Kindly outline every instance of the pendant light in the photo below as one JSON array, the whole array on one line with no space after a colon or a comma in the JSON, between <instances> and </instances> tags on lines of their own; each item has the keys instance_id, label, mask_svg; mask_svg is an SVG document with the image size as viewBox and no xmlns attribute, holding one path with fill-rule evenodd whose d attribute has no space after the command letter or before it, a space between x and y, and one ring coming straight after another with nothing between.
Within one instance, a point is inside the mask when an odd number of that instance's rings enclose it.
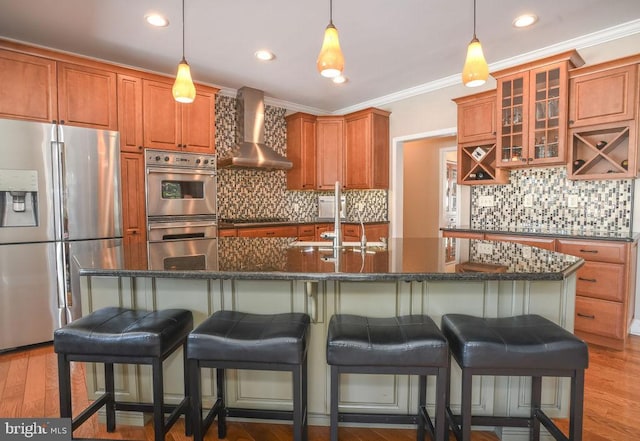
<instances>
[{"instance_id":1,"label":"pendant light","mask_svg":"<svg viewBox=\"0 0 640 441\"><path fill-rule=\"evenodd\" d=\"M480 42L476 36L476 0L474 0L474 29L473 38L469 44L466 58L462 73L462 79L465 86L470 87L475 87L483 85L486 81L489 75L488 66L484 56Z\"/></svg>"},{"instance_id":2,"label":"pendant light","mask_svg":"<svg viewBox=\"0 0 640 441\"><path fill-rule=\"evenodd\" d=\"M342 72L344 68L344 58L339 43L338 32L332 21L332 0L330 0L330 21L325 31L322 47L317 60L317 69L323 77L332 78L339 76Z\"/></svg>"},{"instance_id":3,"label":"pendant light","mask_svg":"<svg viewBox=\"0 0 640 441\"><path fill-rule=\"evenodd\" d=\"M182 59L179 64L175 82L172 88L173 98L180 103L191 103L195 100L196 92L195 87L190 74L190 68L184 56L185 41L184 34L185 36L184 15L184 0L182 0Z\"/></svg>"}]
</instances>

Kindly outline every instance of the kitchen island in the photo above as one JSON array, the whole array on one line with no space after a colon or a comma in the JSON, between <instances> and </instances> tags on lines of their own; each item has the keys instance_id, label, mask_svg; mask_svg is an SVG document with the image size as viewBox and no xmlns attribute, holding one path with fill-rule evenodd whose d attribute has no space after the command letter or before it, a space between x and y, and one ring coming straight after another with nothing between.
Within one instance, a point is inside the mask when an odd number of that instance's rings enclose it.
<instances>
[{"instance_id":1,"label":"kitchen island","mask_svg":"<svg viewBox=\"0 0 640 441\"><path fill-rule=\"evenodd\" d=\"M151 271L122 265L108 268L79 260L83 313L107 306L134 307L144 309L185 308L193 311L196 325L216 310L229 309L258 313L307 312L312 319L309 355L309 423L327 425L329 410L329 371L325 358L326 331L329 319L334 313L353 313L374 316L391 316L415 313L429 314L438 324L444 313L462 313L491 317L533 313L544 316L573 331L576 272L582 263L580 258L514 243L461 239L397 239L364 249L348 246L336 251L329 247L293 242L292 238L219 238L218 271L188 270L184 261L171 269ZM341 405L345 410L388 413L407 413L416 408L417 379L407 376L381 376L343 375L341 382ZM228 377L227 396L230 407L291 409L290 374L277 372L231 371ZM506 413L512 415L528 415L529 378L478 377L474 382L474 412L480 414ZM150 371L138 367L119 365L116 387L122 398L131 400L150 399ZM564 417L568 411L568 382L553 378L544 379L543 406L552 417ZM182 354L177 354L165 362L167 401L178 401L182 391ZM215 395L213 372L203 375L203 395L206 406L211 404ZM90 394L102 387L101 372L91 367L86 370ZM520 439L525 432L517 427L501 431L502 440ZM458 397L460 373L454 362L452 377L452 397ZM433 408L433 383L428 383L428 404Z\"/></svg>"}]
</instances>

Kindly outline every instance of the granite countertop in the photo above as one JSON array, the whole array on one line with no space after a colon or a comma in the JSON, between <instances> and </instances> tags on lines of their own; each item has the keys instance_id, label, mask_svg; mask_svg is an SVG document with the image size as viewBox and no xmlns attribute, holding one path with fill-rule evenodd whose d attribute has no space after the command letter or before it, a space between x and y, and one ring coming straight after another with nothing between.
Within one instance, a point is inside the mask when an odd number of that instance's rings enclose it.
<instances>
[{"instance_id":1,"label":"granite countertop","mask_svg":"<svg viewBox=\"0 0 640 441\"><path fill-rule=\"evenodd\" d=\"M448 228L440 228L443 231L473 233L494 234L510 234L526 236L547 237L572 239L595 240L603 240L633 242L637 241L640 237L640 233L631 232L609 231L593 229L565 229L549 227L531 226L489 226L478 228L473 228L469 226L457 226Z\"/></svg>"},{"instance_id":2,"label":"granite countertop","mask_svg":"<svg viewBox=\"0 0 640 441\"><path fill-rule=\"evenodd\" d=\"M510 242L467 239L412 238L391 239L386 246L367 247L365 253L358 247L344 247L335 253L331 247L305 246L290 246L295 238L253 238L226 237L218 239L218 271L191 270L185 269L151 270L129 266L125 262L109 260L109 265L93 263L106 261L93 256L77 257L81 275L154 277L204 279L308 280L377 281L403 281L490 280L561 280L578 269L584 261L576 257Z\"/></svg>"}]
</instances>

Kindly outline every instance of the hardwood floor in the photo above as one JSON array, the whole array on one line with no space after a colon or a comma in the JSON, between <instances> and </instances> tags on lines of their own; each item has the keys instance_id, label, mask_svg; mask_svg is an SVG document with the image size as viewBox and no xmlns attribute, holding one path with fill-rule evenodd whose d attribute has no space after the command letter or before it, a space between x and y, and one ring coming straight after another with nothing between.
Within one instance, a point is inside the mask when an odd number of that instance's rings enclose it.
<instances>
[{"instance_id":1,"label":"hardwood floor","mask_svg":"<svg viewBox=\"0 0 640 441\"><path fill-rule=\"evenodd\" d=\"M584 421L584 441L637 441L640 437L640 337L632 336L624 351L615 351L596 346L590 346L590 365L586 375ZM51 346L46 345L28 350L0 354L0 418L26 417L58 417L57 361ZM227 441L291 441L291 426L284 424L229 422ZM121 439L149 441L153 440L153 429L150 423L144 427L118 426L116 433L107 433L94 416L73 433L75 437ZM410 441L415 439L415 431L411 429L387 429L340 427L340 441ZM83 366L79 364L73 364L73 392L74 414L78 413L87 403ZM328 427L309 426L309 441L324 441L329 439ZM183 426L180 421L166 437L167 441L186 441L192 439L184 435ZM473 432L473 441L494 441L498 439L492 432ZM206 441L217 441L217 431L213 428L207 432ZM561 426L566 429L566 421L560 421Z\"/></svg>"}]
</instances>

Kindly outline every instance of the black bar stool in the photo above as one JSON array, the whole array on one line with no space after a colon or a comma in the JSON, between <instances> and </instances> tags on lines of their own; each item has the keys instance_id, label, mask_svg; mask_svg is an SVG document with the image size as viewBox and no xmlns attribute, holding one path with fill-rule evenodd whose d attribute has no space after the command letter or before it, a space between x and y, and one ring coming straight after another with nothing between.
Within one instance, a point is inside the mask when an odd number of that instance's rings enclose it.
<instances>
[{"instance_id":1,"label":"black bar stool","mask_svg":"<svg viewBox=\"0 0 640 441\"><path fill-rule=\"evenodd\" d=\"M218 438L226 438L226 416L231 416L268 419L289 419L293 421L293 441L307 441L307 355L310 319L306 313L288 313L264 315L222 310L214 313L194 330L188 337L187 350L187 359L188 370L191 380L191 410L194 441L202 441L204 435L217 416L218 420ZM292 372L293 396L293 411L282 411L230 408L226 407L224 395L224 369L240 369L282 371ZM203 419L200 379L201 368L215 368L217 379L217 400Z\"/></svg>"},{"instance_id":2,"label":"black bar stool","mask_svg":"<svg viewBox=\"0 0 640 441\"><path fill-rule=\"evenodd\" d=\"M450 411L449 390L447 394L447 410L449 421L458 441L470 441L471 425L491 426L530 427L530 440L539 441L541 422L557 441L582 441L584 371L588 365L588 347L584 342L560 326L538 315L526 315L498 318L483 318L460 314L447 314L442 317L442 330L449 342L451 353L462 370L462 386L461 415L455 415ZM473 375L510 376L532 376L531 412L529 417L485 416L471 416L472 380ZM571 377L569 438L565 436L541 408L541 385L543 376Z\"/></svg>"},{"instance_id":3,"label":"black bar stool","mask_svg":"<svg viewBox=\"0 0 640 441\"><path fill-rule=\"evenodd\" d=\"M171 354L186 343L186 339L193 326L192 314L189 310L175 309L147 311L114 307L109 307L97 310L54 331L54 349L58 356L58 364L60 416L64 418L72 418L70 362L75 361L104 363L105 393L72 420L72 432L103 406L106 406L106 426L108 432L114 432L116 427L115 410L153 412L155 441L163 441L166 433L184 412L186 419L185 423L187 435L190 435L190 420L188 410L188 378L185 371L185 398L177 405L164 405L164 399L162 362ZM142 403L122 402L115 400L114 383L114 363L125 364L147 364L152 366L153 386L153 403ZM172 412L165 422L164 414Z\"/></svg>"},{"instance_id":4,"label":"black bar stool","mask_svg":"<svg viewBox=\"0 0 640 441\"><path fill-rule=\"evenodd\" d=\"M431 318L426 315L411 315L383 318L373 318L348 314L339 314L332 317L329 324L327 343L327 362L331 367L331 410L330 429L331 441L338 441L338 422L359 422L405 424L417 424L417 441L425 440L425 428L428 428L434 441L445 441L447 430L445 411L446 386L448 377L449 355L447 341ZM339 381L341 373L409 375L419 375L419 400L417 414L406 415L340 412L338 404L339 400ZM436 375L436 398L435 427L426 409L426 384L428 375Z\"/></svg>"}]
</instances>

